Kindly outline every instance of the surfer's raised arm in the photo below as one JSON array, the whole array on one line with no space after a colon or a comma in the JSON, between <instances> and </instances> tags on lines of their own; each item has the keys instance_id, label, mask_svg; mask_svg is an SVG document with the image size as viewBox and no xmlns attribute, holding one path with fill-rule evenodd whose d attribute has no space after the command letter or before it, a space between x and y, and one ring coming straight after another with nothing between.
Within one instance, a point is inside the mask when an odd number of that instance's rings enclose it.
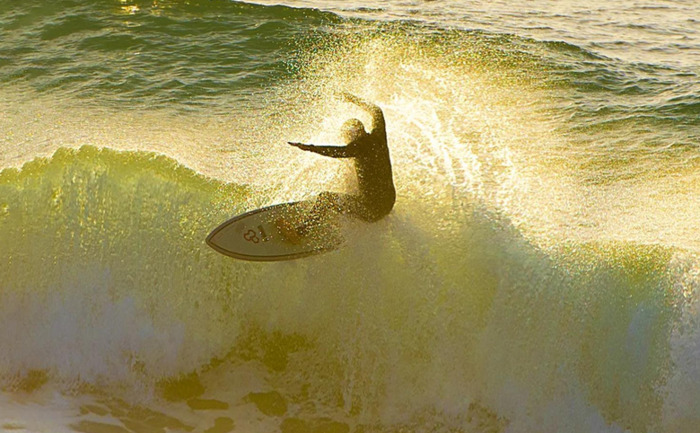
<instances>
[{"instance_id":1,"label":"surfer's raised arm","mask_svg":"<svg viewBox=\"0 0 700 433\"><path fill-rule=\"evenodd\" d=\"M371 132L379 130L385 131L385 121L382 110L376 105L370 102L364 100L356 96L346 92L342 92L341 96L345 101L356 105L366 111L371 115L372 119Z\"/></svg>"},{"instance_id":2,"label":"surfer's raised arm","mask_svg":"<svg viewBox=\"0 0 700 433\"><path fill-rule=\"evenodd\" d=\"M396 193L393 181L391 161L388 147L384 117L382 111L378 106L347 93L338 94L344 101L354 104L367 111L372 117L372 132L367 132L361 120L354 118L347 119L339 129L338 137L345 146L323 146L294 142L287 142L291 146L325 156L336 158L354 158L354 165L357 177L358 192L353 194L330 192L322 192L299 226L279 229L284 232L287 239L302 239L311 227L337 213L353 216L368 222L377 221L390 213L396 200Z\"/></svg>"},{"instance_id":3,"label":"surfer's raised arm","mask_svg":"<svg viewBox=\"0 0 700 433\"><path fill-rule=\"evenodd\" d=\"M356 146L351 144L346 146L323 146L293 142L287 142L291 145L305 151L308 151L329 157L338 158L348 158L356 156Z\"/></svg>"}]
</instances>

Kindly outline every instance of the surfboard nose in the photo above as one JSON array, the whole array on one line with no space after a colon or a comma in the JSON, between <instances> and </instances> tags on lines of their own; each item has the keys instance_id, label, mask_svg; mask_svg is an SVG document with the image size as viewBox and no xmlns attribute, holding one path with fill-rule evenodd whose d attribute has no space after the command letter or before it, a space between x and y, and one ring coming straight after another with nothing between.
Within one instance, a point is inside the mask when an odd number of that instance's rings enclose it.
<instances>
[{"instance_id":1,"label":"surfboard nose","mask_svg":"<svg viewBox=\"0 0 700 433\"><path fill-rule=\"evenodd\" d=\"M259 209L236 216L226 221L212 231L206 238L207 245L222 254L239 259L255 261L275 261L296 259L337 249L344 241L336 220L331 221L315 222L313 226L300 231L298 227L304 215L314 203L313 199L307 201L279 204Z\"/></svg>"}]
</instances>

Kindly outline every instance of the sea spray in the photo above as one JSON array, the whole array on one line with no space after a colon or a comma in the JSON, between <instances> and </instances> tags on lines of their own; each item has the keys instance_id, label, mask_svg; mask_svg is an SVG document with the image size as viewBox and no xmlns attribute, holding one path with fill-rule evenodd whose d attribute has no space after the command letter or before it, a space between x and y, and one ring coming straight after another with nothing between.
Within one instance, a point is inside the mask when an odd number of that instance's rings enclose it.
<instances>
[{"instance_id":1,"label":"sea spray","mask_svg":"<svg viewBox=\"0 0 700 433\"><path fill-rule=\"evenodd\" d=\"M210 227L232 209L212 207L212 199L227 203L231 196L242 200L248 192L245 187L217 183L202 177L164 157L146 153L122 153L85 146L79 150L61 149L50 159L40 159L25 165L21 171L7 169L0 174L2 213L0 221L2 268L1 272L3 320L2 346L14 348L2 352L2 376L11 382L32 370L45 370L60 380L99 383L150 381L197 367L235 340L235 326L227 335L206 330L226 326L218 321L229 316L225 306L207 308L207 302L219 303L222 294L237 289L235 283L245 274L226 267L223 258L204 248L203 239ZM203 328L186 325L206 315Z\"/></svg>"}]
</instances>

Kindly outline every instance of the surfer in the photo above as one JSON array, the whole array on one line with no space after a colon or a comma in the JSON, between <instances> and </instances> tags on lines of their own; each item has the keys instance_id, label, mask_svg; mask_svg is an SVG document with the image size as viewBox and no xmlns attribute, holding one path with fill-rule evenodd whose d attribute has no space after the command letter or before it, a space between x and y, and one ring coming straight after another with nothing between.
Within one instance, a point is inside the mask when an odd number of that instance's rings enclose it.
<instances>
[{"instance_id":1,"label":"surfer","mask_svg":"<svg viewBox=\"0 0 700 433\"><path fill-rule=\"evenodd\" d=\"M318 197L308 217L295 231L302 237L313 224L322 220L327 213L335 211L341 214L348 215L370 222L378 221L390 213L394 205L396 197L386 133L385 121L382 110L378 106L347 93L341 93L345 101L356 105L369 113L372 121L370 133L366 131L363 123L355 118L347 120L341 127L340 135L346 146L323 146L292 142L287 143L302 150L334 158L353 158L357 176L359 189L358 194L349 194L333 192L322 192Z\"/></svg>"}]
</instances>

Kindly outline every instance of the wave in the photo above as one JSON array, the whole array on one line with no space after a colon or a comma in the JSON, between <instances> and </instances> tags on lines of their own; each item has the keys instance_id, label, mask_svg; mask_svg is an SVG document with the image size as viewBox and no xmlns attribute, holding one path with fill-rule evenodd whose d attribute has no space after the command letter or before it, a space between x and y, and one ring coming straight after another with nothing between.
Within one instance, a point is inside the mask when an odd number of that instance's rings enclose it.
<instances>
[{"instance_id":1,"label":"wave","mask_svg":"<svg viewBox=\"0 0 700 433\"><path fill-rule=\"evenodd\" d=\"M203 240L210 228L226 214L212 210L211 200L222 192L229 199L245 200L247 188L233 185L224 186L203 178L163 157L144 153L124 153L84 146L79 150L60 149L51 159L41 159L25 164L21 171L6 169L0 175L0 229L2 262L0 295L4 316L0 346L14 348L0 356L0 369L10 382L31 370L41 370L61 379L92 382L125 380L143 375L158 377L193 368L212 357L208 350L185 350L185 345L206 329L193 330L183 324L197 316L200 289L227 286L219 282L228 275L223 261L203 248ZM205 315L213 319L216 308L209 308Z\"/></svg>"},{"instance_id":2,"label":"wave","mask_svg":"<svg viewBox=\"0 0 700 433\"><path fill-rule=\"evenodd\" d=\"M0 59L14 59L0 65L0 82L29 86L41 92L76 97L101 105L191 110L223 113L240 103L242 96L297 78L297 57L308 58L310 49L345 38L352 40L357 34L370 33L390 39L401 33L407 43L426 47L428 55L441 56L448 62L461 55L464 61L495 74L507 69L542 86L563 88L560 104L554 104L562 119L582 112L576 119L579 123L594 123L601 117L600 106L613 105L622 111L644 110L646 114L662 117L674 128L693 123L697 119L695 105L681 106L671 112L666 109L667 101L681 97L691 98L698 93L697 74L658 64L631 63L604 56L582 42L537 40L527 36L469 29L462 26L407 19L399 20L345 17L311 7L295 7L223 1L175 1L161 2L129 1L120 6L99 2L88 5L77 5L72 2L59 3L53 8L21 10L0 15L0 20L10 29L19 29L45 41L47 46L36 46L34 38L19 38L0 46ZM639 123L646 127L645 117L639 117Z\"/></svg>"},{"instance_id":3,"label":"wave","mask_svg":"<svg viewBox=\"0 0 700 433\"><path fill-rule=\"evenodd\" d=\"M126 1L119 5L108 2L95 2L79 5L71 1L55 2L50 8L18 7L15 11L0 12L0 22L7 30L18 29L27 37L16 37L12 42L0 43L0 59L13 59L0 62L0 82L14 85L25 85L42 92L93 100L99 98L99 104L125 104L131 107L142 105L151 109L169 107L175 102L187 105L204 105L216 110L217 104L208 103L213 95L228 95L233 90L262 88L286 76L286 59L294 49L294 40L303 37L313 30L340 21L335 15L315 10L276 6L267 7L228 1L168 1L164 2Z\"/></svg>"},{"instance_id":4,"label":"wave","mask_svg":"<svg viewBox=\"0 0 700 433\"><path fill-rule=\"evenodd\" d=\"M0 172L0 260L7 265L0 268L0 348L0 374L4 389L34 389L51 380L69 389L96 387L107 393L125 392L133 399L162 382L195 373L206 376L218 359L256 359L280 377L277 391L291 401L306 400L344 411L364 424L466 428L478 413L497 429L513 431L642 431L654 427L695 425L692 398L698 395L698 375L692 359L698 336L696 304L698 259L667 248L622 243L598 244L571 243L549 253L533 244L503 216L473 203L439 201L427 207L411 196L384 222L351 228L348 245L340 251L289 263L257 264L234 261L209 250L202 241L210 229L232 213L244 210L256 192L245 186L218 182L201 176L161 155L84 147L78 150L60 149L52 158L36 160L19 169ZM216 381L235 388L223 375Z\"/></svg>"},{"instance_id":5,"label":"wave","mask_svg":"<svg viewBox=\"0 0 700 433\"><path fill-rule=\"evenodd\" d=\"M115 114L95 126L98 114L65 109L30 127L52 145L73 145L79 136L115 146L177 147L207 169L226 165L216 157L224 137L235 136L242 149L230 158L244 180L232 184L211 179L158 154L91 147L58 150L53 156L0 172L0 263L0 329L0 362L0 384L5 391L34 392L51 383L66 391L118 395L131 404L145 399L188 400L192 389L206 388L236 395L244 377L288 402L291 430L294 415L346 417L361 431L466 431L490 428L494 431L694 431L697 425L700 379L698 368L698 256L682 247L692 243L692 180L681 184L679 197L637 181L623 193L610 187L611 201L596 188L582 188L571 165L595 162L551 132L550 115L561 85L565 105L588 90L605 102L613 89L633 86L634 72L617 74L613 65L571 45L541 44L515 36L437 29L404 22L375 26L344 22L333 31L294 43L295 56L285 64L293 78L265 94L264 109L238 112L241 123L203 122L188 130L188 118ZM289 263L251 264L223 257L206 247L202 239L223 219L266 202L289 200L294 193L313 193L338 180L336 165L277 153L280 137L332 143L331 131L354 113L331 98L332 91L349 90L377 102L386 112L399 198L395 212L378 224L349 227L348 244L340 251ZM246 46L265 61L279 40L264 35L286 29L275 14L317 18L314 12L235 5L272 18L259 28L243 17ZM182 23L161 17L174 34L199 28L203 16L232 6L225 2L171 3L182 10ZM153 85L178 88L199 83L169 76ZM605 153L593 175L617 174ZM666 85L649 79L632 96L643 96L645 86ZM659 185L658 164L651 185ZM639 181L638 171L625 174Z\"/></svg>"}]
</instances>

